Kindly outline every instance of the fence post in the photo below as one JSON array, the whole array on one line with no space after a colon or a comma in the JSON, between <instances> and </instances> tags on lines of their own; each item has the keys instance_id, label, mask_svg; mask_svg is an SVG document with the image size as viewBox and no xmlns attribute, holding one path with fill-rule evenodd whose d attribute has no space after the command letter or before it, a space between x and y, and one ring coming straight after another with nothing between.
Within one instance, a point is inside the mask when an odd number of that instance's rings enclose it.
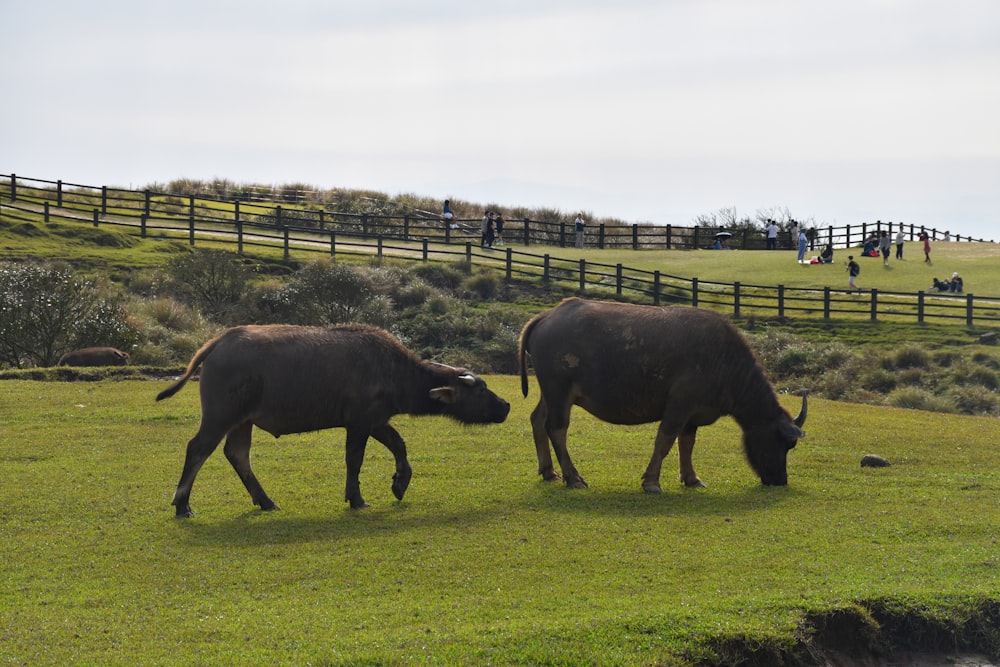
<instances>
[{"instance_id":1,"label":"fence post","mask_svg":"<svg viewBox=\"0 0 1000 667\"><path fill-rule=\"evenodd\" d=\"M377 256L380 261L383 257L383 237L380 233L377 237Z\"/></svg>"},{"instance_id":2,"label":"fence post","mask_svg":"<svg viewBox=\"0 0 1000 667\"><path fill-rule=\"evenodd\" d=\"M670 250L672 247L672 224L667 224L665 228L666 232L666 249Z\"/></svg>"},{"instance_id":3,"label":"fence post","mask_svg":"<svg viewBox=\"0 0 1000 667\"><path fill-rule=\"evenodd\" d=\"M275 209L275 225L279 227L283 225L283 210L280 204Z\"/></svg>"},{"instance_id":4,"label":"fence post","mask_svg":"<svg viewBox=\"0 0 1000 667\"><path fill-rule=\"evenodd\" d=\"M700 230L698 226L693 227L693 244L692 249L697 249L700 247L699 238L699 232Z\"/></svg>"},{"instance_id":5,"label":"fence post","mask_svg":"<svg viewBox=\"0 0 1000 667\"><path fill-rule=\"evenodd\" d=\"M829 286L825 286L824 289L824 319L830 319L831 303L831 290Z\"/></svg>"},{"instance_id":6,"label":"fence post","mask_svg":"<svg viewBox=\"0 0 1000 667\"><path fill-rule=\"evenodd\" d=\"M336 234L335 230L331 229L330 234L330 255L332 259L336 253Z\"/></svg>"},{"instance_id":7,"label":"fence post","mask_svg":"<svg viewBox=\"0 0 1000 667\"><path fill-rule=\"evenodd\" d=\"M234 200L234 222L239 223L240 219L240 200Z\"/></svg>"},{"instance_id":8,"label":"fence post","mask_svg":"<svg viewBox=\"0 0 1000 667\"><path fill-rule=\"evenodd\" d=\"M451 241L451 225L446 223L444 227L445 231L445 243L450 245Z\"/></svg>"},{"instance_id":9,"label":"fence post","mask_svg":"<svg viewBox=\"0 0 1000 667\"><path fill-rule=\"evenodd\" d=\"M620 263L616 265L616 296L622 296L623 280L623 265Z\"/></svg>"},{"instance_id":10,"label":"fence post","mask_svg":"<svg viewBox=\"0 0 1000 667\"><path fill-rule=\"evenodd\" d=\"M585 259L579 259L579 289L581 292L585 291L586 271L586 263Z\"/></svg>"},{"instance_id":11,"label":"fence post","mask_svg":"<svg viewBox=\"0 0 1000 667\"><path fill-rule=\"evenodd\" d=\"M923 290L918 292L917 309L917 313L918 323L923 323L925 314L925 294Z\"/></svg>"},{"instance_id":12,"label":"fence post","mask_svg":"<svg viewBox=\"0 0 1000 667\"><path fill-rule=\"evenodd\" d=\"M873 321L877 320L877 309L878 293L877 288L871 288L871 310L870 319Z\"/></svg>"},{"instance_id":13,"label":"fence post","mask_svg":"<svg viewBox=\"0 0 1000 667\"><path fill-rule=\"evenodd\" d=\"M243 256L243 223L236 219L235 226L237 234L237 239L238 247L237 254Z\"/></svg>"},{"instance_id":14,"label":"fence post","mask_svg":"<svg viewBox=\"0 0 1000 667\"><path fill-rule=\"evenodd\" d=\"M692 282L692 291L691 300L693 308L698 306L698 279L693 277Z\"/></svg>"},{"instance_id":15,"label":"fence post","mask_svg":"<svg viewBox=\"0 0 1000 667\"><path fill-rule=\"evenodd\" d=\"M523 221L523 245L528 246L530 241L529 224L529 218L525 217Z\"/></svg>"},{"instance_id":16,"label":"fence post","mask_svg":"<svg viewBox=\"0 0 1000 667\"><path fill-rule=\"evenodd\" d=\"M190 219L194 220L193 219L195 215L195 198L193 195L189 195L189 213Z\"/></svg>"},{"instance_id":17,"label":"fence post","mask_svg":"<svg viewBox=\"0 0 1000 667\"><path fill-rule=\"evenodd\" d=\"M422 240L422 261L426 263L428 260L428 249L429 243L427 237ZM510 252L508 248L508 253Z\"/></svg>"},{"instance_id":18,"label":"fence post","mask_svg":"<svg viewBox=\"0 0 1000 667\"><path fill-rule=\"evenodd\" d=\"M507 282L511 282L512 278L512 249L509 247L506 248L505 279Z\"/></svg>"},{"instance_id":19,"label":"fence post","mask_svg":"<svg viewBox=\"0 0 1000 667\"><path fill-rule=\"evenodd\" d=\"M323 230L325 226L325 212L322 208L318 212L318 224L319 230Z\"/></svg>"},{"instance_id":20,"label":"fence post","mask_svg":"<svg viewBox=\"0 0 1000 667\"><path fill-rule=\"evenodd\" d=\"M598 241L598 246L600 249L604 249L605 235L605 223L601 223L599 226Z\"/></svg>"},{"instance_id":21,"label":"fence post","mask_svg":"<svg viewBox=\"0 0 1000 667\"><path fill-rule=\"evenodd\" d=\"M98 227L99 221L99 209L95 208L94 210L93 208L93 225L95 228Z\"/></svg>"},{"instance_id":22,"label":"fence post","mask_svg":"<svg viewBox=\"0 0 1000 667\"><path fill-rule=\"evenodd\" d=\"M17 198L16 185L16 174L11 174L10 184L10 198L12 202L16 202Z\"/></svg>"},{"instance_id":23,"label":"fence post","mask_svg":"<svg viewBox=\"0 0 1000 667\"><path fill-rule=\"evenodd\" d=\"M403 240L408 242L409 238L409 233L410 219L408 214L404 215L403 234Z\"/></svg>"},{"instance_id":24,"label":"fence post","mask_svg":"<svg viewBox=\"0 0 1000 667\"><path fill-rule=\"evenodd\" d=\"M140 214L140 234L141 238L146 238L147 234L147 216L144 214Z\"/></svg>"},{"instance_id":25,"label":"fence post","mask_svg":"<svg viewBox=\"0 0 1000 667\"><path fill-rule=\"evenodd\" d=\"M101 195L101 207L102 215L107 215L107 186L102 186Z\"/></svg>"},{"instance_id":26,"label":"fence post","mask_svg":"<svg viewBox=\"0 0 1000 667\"><path fill-rule=\"evenodd\" d=\"M782 284L778 284L778 315L779 319L784 317L784 296L785 286Z\"/></svg>"},{"instance_id":27,"label":"fence post","mask_svg":"<svg viewBox=\"0 0 1000 667\"><path fill-rule=\"evenodd\" d=\"M151 202L151 193L149 189L144 190L144 214L148 217L150 216Z\"/></svg>"},{"instance_id":28,"label":"fence post","mask_svg":"<svg viewBox=\"0 0 1000 667\"><path fill-rule=\"evenodd\" d=\"M740 317L740 282L736 281L733 285L734 289L734 317Z\"/></svg>"},{"instance_id":29,"label":"fence post","mask_svg":"<svg viewBox=\"0 0 1000 667\"><path fill-rule=\"evenodd\" d=\"M850 241L851 233L851 224L847 224L845 227L845 247L850 249L851 245L851 239Z\"/></svg>"},{"instance_id":30,"label":"fence post","mask_svg":"<svg viewBox=\"0 0 1000 667\"><path fill-rule=\"evenodd\" d=\"M44 222L49 224L50 220L50 204L47 199L44 203Z\"/></svg>"},{"instance_id":31,"label":"fence post","mask_svg":"<svg viewBox=\"0 0 1000 667\"><path fill-rule=\"evenodd\" d=\"M543 282L549 282L550 278L550 256L546 253L543 258Z\"/></svg>"},{"instance_id":32,"label":"fence post","mask_svg":"<svg viewBox=\"0 0 1000 667\"><path fill-rule=\"evenodd\" d=\"M194 247L195 243L195 221L193 211L189 215L188 225L189 229L189 244Z\"/></svg>"},{"instance_id":33,"label":"fence post","mask_svg":"<svg viewBox=\"0 0 1000 667\"><path fill-rule=\"evenodd\" d=\"M638 250L639 246L638 237L638 224L632 224L632 242L633 250Z\"/></svg>"},{"instance_id":34,"label":"fence post","mask_svg":"<svg viewBox=\"0 0 1000 667\"><path fill-rule=\"evenodd\" d=\"M57 180L57 207L62 209L63 205L63 195L62 180Z\"/></svg>"},{"instance_id":35,"label":"fence post","mask_svg":"<svg viewBox=\"0 0 1000 667\"><path fill-rule=\"evenodd\" d=\"M969 293L966 297L966 322L969 327L973 326L973 309L974 305L973 294Z\"/></svg>"},{"instance_id":36,"label":"fence post","mask_svg":"<svg viewBox=\"0 0 1000 667\"><path fill-rule=\"evenodd\" d=\"M472 265L472 243L467 240L465 248L466 262L469 266L470 270Z\"/></svg>"},{"instance_id":37,"label":"fence post","mask_svg":"<svg viewBox=\"0 0 1000 667\"><path fill-rule=\"evenodd\" d=\"M369 218L368 214L362 214L362 229L363 235L367 236L369 232Z\"/></svg>"},{"instance_id":38,"label":"fence post","mask_svg":"<svg viewBox=\"0 0 1000 667\"><path fill-rule=\"evenodd\" d=\"M559 238L559 247L565 247L565 235L566 225L565 221L560 223Z\"/></svg>"},{"instance_id":39,"label":"fence post","mask_svg":"<svg viewBox=\"0 0 1000 667\"><path fill-rule=\"evenodd\" d=\"M654 277L653 287L654 305L659 306L661 301L660 297L661 287L661 275L659 270L654 270Z\"/></svg>"}]
</instances>

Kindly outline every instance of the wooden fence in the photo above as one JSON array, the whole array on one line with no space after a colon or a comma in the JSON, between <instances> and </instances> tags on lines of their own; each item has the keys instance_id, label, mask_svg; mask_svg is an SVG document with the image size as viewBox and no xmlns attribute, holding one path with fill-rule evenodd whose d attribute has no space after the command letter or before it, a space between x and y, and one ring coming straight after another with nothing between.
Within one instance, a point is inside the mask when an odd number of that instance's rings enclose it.
<instances>
[{"instance_id":1,"label":"wooden fence","mask_svg":"<svg viewBox=\"0 0 1000 667\"><path fill-rule=\"evenodd\" d=\"M527 250L481 248L478 239L440 243L426 236L402 238L383 235L376 227L345 232L334 226L295 226L258 221L230 220L196 215L197 211L168 212L144 209L137 215L127 210L93 208L87 213L80 207L54 206L48 201L7 200L0 194L0 221L31 222L40 219L119 227L144 238L165 239L228 246L241 255L253 250L280 254L288 261L293 253L311 253L333 257L348 255L390 257L413 261L449 261L489 267L501 272L506 280L540 280L572 287L577 293L595 298L624 297L660 305L681 304L710 308L739 317L754 316L788 318L845 318L878 321L953 323L973 327L996 326L1000 319L1000 298L968 294L908 293L871 290L856 294L830 288L800 288L742 283L721 283L583 260L570 260Z\"/></svg>"},{"instance_id":2,"label":"wooden fence","mask_svg":"<svg viewBox=\"0 0 1000 667\"><path fill-rule=\"evenodd\" d=\"M324 207L303 205L284 206L270 202L174 195L144 190L126 190L104 186L98 187L0 174L0 190L9 201L87 213L97 209L101 217L114 216L136 219L143 216L148 220L186 218L204 223L252 224L280 229L286 227L372 238L378 237L406 241L424 240L438 244L462 244L480 240L481 219L459 219L455 230L438 217L421 214L394 216L337 212ZM599 224L586 226L584 243L587 247L647 249L694 249L710 247L718 230L714 228L646 224L618 225ZM836 248L860 246L869 236L886 231L893 237L901 228L907 241L914 241L924 232L933 240L943 240L948 233L922 226L878 222L806 229L812 255L829 242ZM573 222L525 220L506 220L504 239L525 246L542 245L570 248L576 239ZM728 244L733 249L762 249L767 246L764 230L735 230ZM779 235L779 248L796 248L797 244L786 230ZM948 240L984 241L956 235Z\"/></svg>"}]
</instances>

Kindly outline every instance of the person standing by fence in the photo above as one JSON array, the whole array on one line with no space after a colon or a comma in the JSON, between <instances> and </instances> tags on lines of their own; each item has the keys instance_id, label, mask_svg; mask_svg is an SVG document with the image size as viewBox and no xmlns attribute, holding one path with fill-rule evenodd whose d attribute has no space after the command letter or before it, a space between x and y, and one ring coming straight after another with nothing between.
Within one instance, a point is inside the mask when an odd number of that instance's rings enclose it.
<instances>
[{"instance_id":1,"label":"person standing by fence","mask_svg":"<svg viewBox=\"0 0 1000 667\"><path fill-rule=\"evenodd\" d=\"M925 263L932 264L930 257L931 248L930 243L929 236L926 232L922 232L919 237L923 242L923 247L925 255Z\"/></svg>"},{"instance_id":2,"label":"person standing by fence","mask_svg":"<svg viewBox=\"0 0 1000 667\"><path fill-rule=\"evenodd\" d=\"M800 263L803 262L805 254L807 249L808 239L806 233L804 229L800 229L798 236L798 260Z\"/></svg>"},{"instance_id":3,"label":"person standing by fence","mask_svg":"<svg viewBox=\"0 0 1000 667\"><path fill-rule=\"evenodd\" d=\"M450 206L450 200L445 200L443 208L443 217L446 224L452 229L457 229L458 227L456 221L455 216Z\"/></svg>"},{"instance_id":4,"label":"person standing by fence","mask_svg":"<svg viewBox=\"0 0 1000 667\"><path fill-rule=\"evenodd\" d=\"M883 260L883 265L888 268L889 264L890 240L887 231L883 230L880 235L879 242L879 247Z\"/></svg>"},{"instance_id":5,"label":"person standing by fence","mask_svg":"<svg viewBox=\"0 0 1000 667\"><path fill-rule=\"evenodd\" d=\"M900 228L895 238L896 249L895 256L896 260L903 260L903 247L905 239L905 235L902 227L902 223L900 223Z\"/></svg>"},{"instance_id":6,"label":"person standing by fence","mask_svg":"<svg viewBox=\"0 0 1000 667\"><path fill-rule=\"evenodd\" d=\"M766 248L769 250L773 250L777 248L777 243L778 227L773 219L768 219L768 223L766 227Z\"/></svg>"},{"instance_id":7,"label":"person standing by fence","mask_svg":"<svg viewBox=\"0 0 1000 667\"><path fill-rule=\"evenodd\" d=\"M581 250L584 246L584 240L585 222L582 216L582 213L578 213L574 221L576 238L575 239L575 247Z\"/></svg>"},{"instance_id":8,"label":"person standing by fence","mask_svg":"<svg viewBox=\"0 0 1000 667\"><path fill-rule=\"evenodd\" d=\"M495 230L496 246L503 246L504 244L502 233L505 222L501 212L497 212L494 219L495 225Z\"/></svg>"}]
</instances>

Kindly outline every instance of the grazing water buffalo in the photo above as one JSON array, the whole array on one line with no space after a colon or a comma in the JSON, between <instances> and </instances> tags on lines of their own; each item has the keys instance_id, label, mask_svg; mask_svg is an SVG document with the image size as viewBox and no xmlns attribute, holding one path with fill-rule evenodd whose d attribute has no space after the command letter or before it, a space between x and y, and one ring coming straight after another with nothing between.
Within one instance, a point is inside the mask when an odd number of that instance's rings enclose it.
<instances>
[{"instance_id":1,"label":"grazing water buffalo","mask_svg":"<svg viewBox=\"0 0 1000 667\"><path fill-rule=\"evenodd\" d=\"M254 425L276 436L335 427L346 427L346 455L347 477L345 498L353 509L367 506L360 492L359 476L369 435L385 445L396 459L392 490L397 499L402 499L412 476L403 439L388 422L395 414L445 415L465 424L504 422L511 406L489 390L483 380L469 371L420 360L384 330L364 325L341 325L326 327L272 326L233 327L205 345L195 354L181 378L157 396L157 401L174 395L201 365L200 389L202 413L200 429L188 443L184 467L172 502L178 516L191 516L189 498L196 473L225 436L224 452L256 504L264 510L278 509L257 481L250 464L251 433Z\"/></svg>"},{"instance_id":2,"label":"grazing water buffalo","mask_svg":"<svg viewBox=\"0 0 1000 667\"><path fill-rule=\"evenodd\" d=\"M800 414L794 420L781 406L759 362L739 332L724 317L707 310L683 307L664 308L570 299L528 321L520 336L519 359L523 395L528 395L527 359L530 355L542 396L530 418L541 476L547 480L557 480L549 448L550 440L567 486L579 488L588 486L570 460L566 445L571 406L578 405L603 421L619 424L660 423L651 460L642 478L645 492L660 493L661 463L679 437L680 478L686 486L704 486L694 470L691 458L698 427L713 424L722 415L732 415L743 430L743 445L748 462L765 485L787 485L786 455L800 437L808 408L805 394Z\"/></svg>"},{"instance_id":3,"label":"grazing water buffalo","mask_svg":"<svg viewBox=\"0 0 1000 667\"><path fill-rule=\"evenodd\" d=\"M58 362L58 366L74 366L87 367L106 366L127 365L129 360L128 354L112 347L89 347L75 350L63 355Z\"/></svg>"}]
</instances>

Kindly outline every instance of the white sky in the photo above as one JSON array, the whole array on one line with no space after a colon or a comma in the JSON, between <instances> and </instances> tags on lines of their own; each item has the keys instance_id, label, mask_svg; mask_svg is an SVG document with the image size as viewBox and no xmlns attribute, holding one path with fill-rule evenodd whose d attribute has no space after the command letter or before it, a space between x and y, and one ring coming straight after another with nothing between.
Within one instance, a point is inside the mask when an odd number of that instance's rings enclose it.
<instances>
[{"instance_id":1,"label":"white sky","mask_svg":"<svg viewBox=\"0 0 1000 667\"><path fill-rule=\"evenodd\" d=\"M83 184L134 187L181 178L358 188L507 205L541 206L656 223L689 224L695 216L729 206L752 218L759 209L788 208L795 217L838 225L890 219L1000 241L1000 3L995 0L352 0L175 0L152 3L118 0L0 0L0 173Z\"/></svg>"}]
</instances>

